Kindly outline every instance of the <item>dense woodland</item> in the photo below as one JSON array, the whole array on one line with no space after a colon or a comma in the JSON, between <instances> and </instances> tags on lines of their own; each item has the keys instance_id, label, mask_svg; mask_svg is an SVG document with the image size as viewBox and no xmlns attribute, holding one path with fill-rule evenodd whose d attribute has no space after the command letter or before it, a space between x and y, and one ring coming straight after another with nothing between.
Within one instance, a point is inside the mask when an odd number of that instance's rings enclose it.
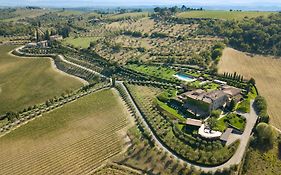
<instances>
[{"instance_id":1,"label":"dense woodland","mask_svg":"<svg viewBox=\"0 0 281 175\"><path fill-rule=\"evenodd\" d=\"M269 17L248 18L244 18L244 19L240 21L228 20L211 20L205 21L205 20L201 22L201 29L199 33L203 34L207 34L216 35L227 38L229 45L239 50L253 53L274 55L279 57L281 54L281 13L279 13L270 15Z\"/></svg>"},{"instance_id":2,"label":"dense woodland","mask_svg":"<svg viewBox=\"0 0 281 175\"><path fill-rule=\"evenodd\" d=\"M0 20L0 36L25 36L31 34L32 34L31 26L29 25L24 24L20 23L5 22L1 22Z\"/></svg>"}]
</instances>

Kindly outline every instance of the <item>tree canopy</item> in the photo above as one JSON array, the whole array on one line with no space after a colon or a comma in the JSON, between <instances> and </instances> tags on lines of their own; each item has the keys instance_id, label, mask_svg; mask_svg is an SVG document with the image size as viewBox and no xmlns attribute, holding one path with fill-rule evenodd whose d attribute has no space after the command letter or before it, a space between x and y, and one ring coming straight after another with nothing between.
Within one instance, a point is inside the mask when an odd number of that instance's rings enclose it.
<instances>
[{"instance_id":1,"label":"tree canopy","mask_svg":"<svg viewBox=\"0 0 281 175\"><path fill-rule=\"evenodd\" d=\"M274 138L274 134L273 130L271 126L267 124L262 122L263 123L259 123L256 128L258 140L258 143L264 146L265 147L271 147L273 144Z\"/></svg>"},{"instance_id":2,"label":"tree canopy","mask_svg":"<svg viewBox=\"0 0 281 175\"><path fill-rule=\"evenodd\" d=\"M253 53L264 54L269 54L279 56L281 56L281 13L277 13L269 16L270 17L266 17L248 18L246 17L242 20L236 21L238 20L209 20L201 22L200 29L199 33L204 34L208 34L225 37L228 39L229 45L239 50Z\"/></svg>"}]
</instances>

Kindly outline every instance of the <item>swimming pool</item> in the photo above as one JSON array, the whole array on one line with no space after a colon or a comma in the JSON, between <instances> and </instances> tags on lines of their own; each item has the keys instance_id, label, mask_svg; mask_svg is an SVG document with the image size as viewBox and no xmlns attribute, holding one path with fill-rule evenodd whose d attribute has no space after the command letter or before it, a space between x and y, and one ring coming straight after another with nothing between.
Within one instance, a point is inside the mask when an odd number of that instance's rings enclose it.
<instances>
[{"instance_id":1,"label":"swimming pool","mask_svg":"<svg viewBox=\"0 0 281 175\"><path fill-rule=\"evenodd\" d=\"M185 74L178 73L173 76L177 78L178 78L178 79L183 81L190 82L196 81L196 79L192 77Z\"/></svg>"}]
</instances>

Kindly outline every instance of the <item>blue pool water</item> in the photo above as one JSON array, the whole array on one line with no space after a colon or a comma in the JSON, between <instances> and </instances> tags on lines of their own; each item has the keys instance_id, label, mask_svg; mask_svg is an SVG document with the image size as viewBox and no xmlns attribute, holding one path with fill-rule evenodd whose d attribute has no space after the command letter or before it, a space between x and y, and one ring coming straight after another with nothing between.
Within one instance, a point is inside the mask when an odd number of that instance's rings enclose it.
<instances>
[{"instance_id":1,"label":"blue pool water","mask_svg":"<svg viewBox=\"0 0 281 175\"><path fill-rule=\"evenodd\" d=\"M181 80L189 82L196 81L196 79L190 76L183 74L178 73L174 76L177 78Z\"/></svg>"}]
</instances>

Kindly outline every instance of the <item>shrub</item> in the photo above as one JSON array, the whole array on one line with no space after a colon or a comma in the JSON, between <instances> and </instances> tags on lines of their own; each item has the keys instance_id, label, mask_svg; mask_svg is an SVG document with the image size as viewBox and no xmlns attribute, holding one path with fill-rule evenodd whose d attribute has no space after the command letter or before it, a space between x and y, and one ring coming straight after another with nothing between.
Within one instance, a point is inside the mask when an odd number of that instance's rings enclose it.
<instances>
[{"instance_id":1,"label":"shrub","mask_svg":"<svg viewBox=\"0 0 281 175\"><path fill-rule=\"evenodd\" d=\"M259 123L256 128L257 134L258 142L261 146L265 148L272 147L274 140L274 134L273 130L271 126L267 124L262 122L263 123Z\"/></svg>"}]
</instances>

